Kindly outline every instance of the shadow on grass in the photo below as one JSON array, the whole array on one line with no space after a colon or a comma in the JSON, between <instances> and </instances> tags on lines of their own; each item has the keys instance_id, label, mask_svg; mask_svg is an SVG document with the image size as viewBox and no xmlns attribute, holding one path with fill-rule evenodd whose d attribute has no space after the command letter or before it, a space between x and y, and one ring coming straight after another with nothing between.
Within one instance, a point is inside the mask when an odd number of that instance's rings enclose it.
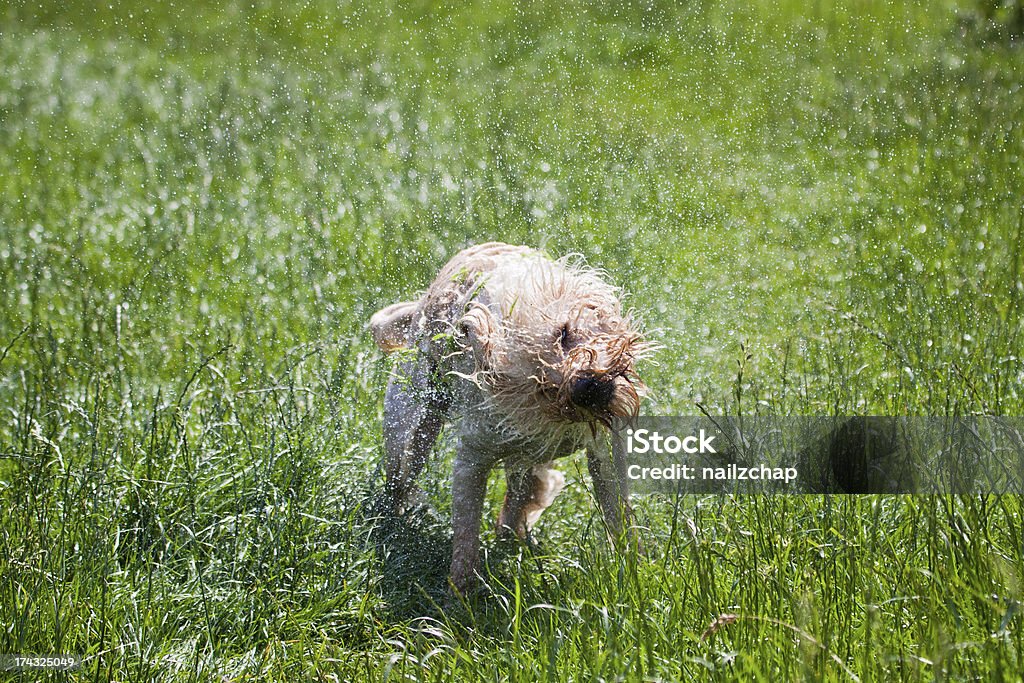
<instances>
[{"instance_id":1,"label":"shadow on grass","mask_svg":"<svg viewBox=\"0 0 1024 683\"><path fill-rule=\"evenodd\" d=\"M379 584L385 603L389 606L388 619L400 621L426 616L439 616L449 598L448 585L448 574L452 548L450 525L427 505L420 505L398 516L388 511L378 494L371 494L363 507L365 514L362 521L368 530L367 539L378 560L382 577Z\"/></svg>"},{"instance_id":2,"label":"shadow on grass","mask_svg":"<svg viewBox=\"0 0 1024 683\"><path fill-rule=\"evenodd\" d=\"M449 588L449 572L452 550L451 522L425 503L397 516L388 511L378 495L370 495L363 507L364 513L362 522L367 530L366 538L379 563L382 575L379 584L384 603L389 606L383 617L389 621L399 622L428 617L443 620L452 626L459 625L473 629L482 628L481 620L496 609L504 614L503 604L508 601L504 582L513 582L516 571L508 562L520 551L520 544L506 541L481 550L486 587L464 600L456 597Z\"/></svg>"}]
</instances>

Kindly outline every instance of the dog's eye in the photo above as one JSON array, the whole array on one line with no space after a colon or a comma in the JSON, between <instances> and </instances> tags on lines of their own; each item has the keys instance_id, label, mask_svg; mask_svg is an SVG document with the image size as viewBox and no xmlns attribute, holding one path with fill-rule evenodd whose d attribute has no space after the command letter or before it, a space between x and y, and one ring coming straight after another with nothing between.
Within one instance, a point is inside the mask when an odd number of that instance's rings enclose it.
<instances>
[{"instance_id":1,"label":"dog's eye","mask_svg":"<svg viewBox=\"0 0 1024 683\"><path fill-rule=\"evenodd\" d=\"M559 344L563 350L568 350L570 346L570 333L568 324L565 324L560 328L558 340Z\"/></svg>"}]
</instances>

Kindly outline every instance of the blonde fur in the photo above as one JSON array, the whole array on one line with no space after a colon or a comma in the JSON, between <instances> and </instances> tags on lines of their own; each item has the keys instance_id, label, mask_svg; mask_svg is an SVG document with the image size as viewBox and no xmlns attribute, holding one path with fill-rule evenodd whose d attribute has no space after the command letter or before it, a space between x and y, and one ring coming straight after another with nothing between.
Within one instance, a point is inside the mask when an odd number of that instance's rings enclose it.
<instances>
[{"instance_id":1,"label":"blonde fur","mask_svg":"<svg viewBox=\"0 0 1024 683\"><path fill-rule=\"evenodd\" d=\"M564 485L564 476L549 467L551 460L586 446L596 489L609 491L600 502L610 524L622 526L624 509L629 514L624 482L604 482L614 471L600 436L616 417L636 416L646 390L634 366L653 349L629 314L622 311L619 290L606 282L600 273L573 256L554 260L528 247L489 242L455 254L417 301L401 302L379 311L370 321L374 340L387 353L404 347L415 352L400 363L385 401L385 444L388 455L388 493L399 512L443 422L457 420L459 442L453 484L453 521L456 528L452 578L459 590L473 583L478 542L479 508L487 470L498 462L505 462L509 492L499 522L500 528L523 537Z\"/></svg>"}]
</instances>

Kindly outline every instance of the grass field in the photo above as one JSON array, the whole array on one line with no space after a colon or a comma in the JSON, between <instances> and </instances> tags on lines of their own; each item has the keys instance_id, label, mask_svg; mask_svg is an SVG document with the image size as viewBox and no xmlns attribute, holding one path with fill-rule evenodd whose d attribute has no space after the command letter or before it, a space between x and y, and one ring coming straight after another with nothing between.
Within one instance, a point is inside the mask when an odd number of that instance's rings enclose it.
<instances>
[{"instance_id":1,"label":"grass field","mask_svg":"<svg viewBox=\"0 0 1024 683\"><path fill-rule=\"evenodd\" d=\"M649 557L616 554L606 541L581 460L565 462L569 485L538 528L540 551L500 547L485 533L493 596L454 609L447 601L446 447L426 475L435 508L378 546L362 506L379 481L381 398L389 367L364 329L375 309L413 294L460 247L492 238L582 254L620 285L663 348L643 372L657 396L648 413L777 414L1024 415L1024 172L1024 54L1003 11L987 23L973 4L769 0L599 3L256 2L196 7L158 3L13 3L0 8L0 653L81 654L84 666L67 680L511 680L1020 680L1024 669L1024 512L1017 497L643 497L637 501ZM43 674L0 674L27 682ZM492 486L488 517L501 498Z\"/></svg>"}]
</instances>

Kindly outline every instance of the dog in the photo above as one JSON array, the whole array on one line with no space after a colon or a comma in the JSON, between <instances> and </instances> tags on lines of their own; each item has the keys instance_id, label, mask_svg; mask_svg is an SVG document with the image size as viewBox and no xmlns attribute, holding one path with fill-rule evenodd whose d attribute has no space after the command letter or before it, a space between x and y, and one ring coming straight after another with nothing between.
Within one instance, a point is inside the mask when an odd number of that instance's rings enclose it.
<instances>
[{"instance_id":1,"label":"dog","mask_svg":"<svg viewBox=\"0 0 1024 683\"><path fill-rule=\"evenodd\" d=\"M636 417L647 390L635 367L654 348L621 304L618 290L604 281L600 273L571 258L554 260L531 248L494 242L471 247L453 256L419 300L396 303L373 314L369 326L378 347L399 357L384 396L385 483L383 497L389 512L400 515L416 496L415 482L443 425L452 422L457 437L452 479L453 553L450 572L451 587L462 595L477 588L482 508L489 471L500 462L505 466L506 493L498 521L498 537L527 540L529 531L565 484L564 476L552 467L553 460L586 448L588 469L609 534L616 540L632 535L632 516L624 464L614 456L608 442L614 419Z\"/></svg>"}]
</instances>

